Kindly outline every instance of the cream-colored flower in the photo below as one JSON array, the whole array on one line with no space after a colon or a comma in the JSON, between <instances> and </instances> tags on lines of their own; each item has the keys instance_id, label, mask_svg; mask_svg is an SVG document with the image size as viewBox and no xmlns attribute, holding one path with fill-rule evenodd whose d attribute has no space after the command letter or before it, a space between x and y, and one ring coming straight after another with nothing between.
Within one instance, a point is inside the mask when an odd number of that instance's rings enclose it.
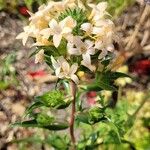
<instances>
[{"instance_id":1,"label":"cream-colored flower","mask_svg":"<svg viewBox=\"0 0 150 150\"><path fill-rule=\"evenodd\" d=\"M35 63L42 63L44 60L44 50L42 48L35 56Z\"/></svg>"},{"instance_id":2,"label":"cream-colored flower","mask_svg":"<svg viewBox=\"0 0 150 150\"><path fill-rule=\"evenodd\" d=\"M104 18L105 15L109 13L106 12L107 4L107 2L101 2L96 5L94 4L89 4L89 5L92 9L92 11L89 17L89 19L91 19L95 22L103 18Z\"/></svg>"},{"instance_id":3,"label":"cream-colored flower","mask_svg":"<svg viewBox=\"0 0 150 150\"><path fill-rule=\"evenodd\" d=\"M85 66L86 67L93 72L94 70L95 72L96 67L95 66L91 64L91 59L85 59L81 61L81 65Z\"/></svg>"},{"instance_id":4,"label":"cream-colored flower","mask_svg":"<svg viewBox=\"0 0 150 150\"><path fill-rule=\"evenodd\" d=\"M95 44L91 41L90 40L86 40L83 42L79 36L75 36L73 40L73 42L68 42L67 46L68 52L70 55L82 55L83 59L87 59L90 60L90 55L94 55L95 54L95 50L93 45Z\"/></svg>"},{"instance_id":5,"label":"cream-colored flower","mask_svg":"<svg viewBox=\"0 0 150 150\"><path fill-rule=\"evenodd\" d=\"M36 29L35 26L32 26L28 25L30 26L26 26L22 29L24 29L24 32L20 33L16 38L17 39L22 39L23 46L24 45L25 45L28 39L28 37L34 37L38 34L39 30Z\"/></svg>"},{"instance_id":6,"label":"cream-colored flower","mask_svg":"<svg viewBox=\"0 0 150 150\"><path fill-rule=\"evenodd\" d=\"M29 20L34 24L36 24L38 20L43 19L50 15L50 12L53 8L55 2L52 1L47 4L49 5L46 5L44 4L39 7L37 12L33 14L32 12L29 12L30 16Z\"/></svg>"},{"instance_id":7,"label":"cream-colored flower","mask_svg":"<svg viewBox=\"0 0 150 150\"><path fill-rule=\"evenodd\" d=\"M47 28L41 31L41 33L44 37L48 39L52 34L53 38L53 42L55 47L58 47L60 44L62 37L66 38L64 37L67 36L69 33L70 35L73 29L76 25L76 21L72 19L73 18L69 16L65 18L65 19L58 23L55 19L52 19L49 24L49 27L51 28Z\"/></svg>"},{"instance_id":8,"label":"cream-colored flower","mask_svg":"<svg viewBox=\"0 0 150 150\"><path fill-rule=\"evenodd\" d=\"M81 30L85 31L88 35L92 34L93 29L93 25L92 24L87 22L88 23L83 23L81 26Z\"/></svg>"},{"instance_id":9,"label":"cream-colored flower","mask_svg":"<svg viewBox=\"0 0 150 150\"><path fill-rule=\"evenodd\" d=\"M93 70L93 68L91 64L91 59L90 55L94 55L95 54L94 43L92 41L88 40L86 40L83 42L80 37L76 36L75 38L74 36L73 42L69 42L67 45L68 53L71 55L82 55L83 60L82 60L81 64L89 68L91 69L89 70Z\"/></svg>"},{"instance_id":10,"label":"cream-colored flower","mask_svg":"<svg viewBox=\"0 0 150 150\"><path fill-rule=\"evenodd\" d=\"M69 64L62 56L57 59L57 61L55 60L53 56L51 56L51 58L52 64L55 70L55 73L58 78L65 78L73 80L76 84L80 81L79 80L77 76L77 75L74 74L76 73L78 68L78 64L76 63L71 66Z\"/></svg>"},{"instance_id":11,"label":"cream-colored flower","mask_svg":"<svg viewBox=\"0 0 150 150\"><path fill-rule=\"evenodd\" d=\"M47 46L52 45L52 42L40 35L37 35L36 39L36 43L35 43L31 46Z\"/></svg>"}]
</instances>

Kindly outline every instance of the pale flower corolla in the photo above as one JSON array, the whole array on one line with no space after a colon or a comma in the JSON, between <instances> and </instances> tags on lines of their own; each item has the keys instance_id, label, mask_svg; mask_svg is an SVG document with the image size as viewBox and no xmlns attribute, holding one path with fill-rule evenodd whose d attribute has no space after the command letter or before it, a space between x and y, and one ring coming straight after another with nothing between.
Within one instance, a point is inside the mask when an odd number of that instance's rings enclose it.
<instances>
[{"instance_id":1,"label":"pale flower corolla","mask_svg":"<svg viewBox=\"0 0 150 150\"><path fill-rule=\"evenodd\" d=\"M107 8L107 2L101 2L97 4L89 4L92 12L88 13L89 9L84 6L81 0L63 0L58 2L51 1L41 6L35 14L29 12L31 17L29 18L30 22L29 26L24 27L24 32L20 33L17 37L17 39L22 39L23 44L24 46L29 36L35 39L34 45L41 49L35 56L35 63L43 62L44 58L44 50L50 50L51 62L56 75L59 78L63 78L71 79L76 83L80 82L77 76L76 73L81 64L82 65L94 72L96 70L98 70L98 64L100 64L103 58L107 55L109 51L113 52L114 49L113 42L115 40L114 29L114 23L107 17L110 16L106 10ZM83 17L83 20L81 16L85 14ZM52 51L56 51L53 53Z\"/></svg>"},{"instance_id":2,"label":"pale flower corolla","mask_svg":"<svg viewBox=\"0 0 150 150\"><path fill-rule=\"evenodd\" d=\"M63 56L59 57L56 61L52 55L51 58L51 59L53 67L55 70L55 75L59 78L65 78L73 80L76 84L80 81L79 80L77 76L77 75L74 74L76 73L78 68L78 64L76 63L74 63L74 64L70 66L70 64L65 60Z\"/></svg>"},{"instance_id":3,"label":"pale flower corolla","mask_svg":"<svg viewBox=\"0 0 150 150\"><path fill-rule=\"evenodd\" d=\"M91 18L94 23L99 20L105 18L103 17L107 14L108 15L107 11L106 10L107 6L107 2L101 2L96 5L94 4L89 4L89 7L93 8L92 9L92 11L89 17L90 20Z\"/></svg>"},{"instance_id":4,"label":"pale flower corolla","mask_svg":"<svg viewBox=\"0 0 150 150\"><path fill-rule=\"evenodd\" d=\"M36 26L26 26L22 29L24 29L24 32L20 33L16 38L17 39L22 39L23 46L24 45L25 45L29 36L32 37L36 37L37 34L39 34L39 30L34 27Z\"/></svg>"},{"instance_id":5,"label":"pale flower corolla","mask_svg":"<svg viewBox=\"0 0 150 150\"><path fill-rule=\"evenodd\" d=\"M60 45L61 39L69 34L71 34L71 33L73 29L76 25L76 21L72 19L73 18L69 16L67 17L63 20L58 23L55 19L52 19L49 24L49 27L51 28L47 28L41 31L41 35L42 35L46 38L48 39L52 34L53 38L53 42L55 47L58 47Z\"/></svg>"}]
</instances>

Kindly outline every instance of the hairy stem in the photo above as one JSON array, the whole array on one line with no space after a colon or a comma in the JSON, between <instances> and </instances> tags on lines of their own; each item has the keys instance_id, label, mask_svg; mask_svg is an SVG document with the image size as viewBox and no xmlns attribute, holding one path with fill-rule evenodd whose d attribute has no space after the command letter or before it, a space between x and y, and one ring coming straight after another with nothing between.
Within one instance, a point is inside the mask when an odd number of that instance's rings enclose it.
<instances>
[{"instance_id":1,"label":"hairy stem","mask_svg":"<svg viewBox=\"0 0 150 150\"><path fill-rule=\"evenodd\" d=\"M74 134L74 127L75 113L76 109L75 108L76 94L76 92L77 88L76 85L72 80L70 84L71 88L71 92L73 97L72 106L71 118L70 123L70 132L71 140L74 146L74 150L75 148L75 142L76 142Z\"/></svg>"}]
</instances>

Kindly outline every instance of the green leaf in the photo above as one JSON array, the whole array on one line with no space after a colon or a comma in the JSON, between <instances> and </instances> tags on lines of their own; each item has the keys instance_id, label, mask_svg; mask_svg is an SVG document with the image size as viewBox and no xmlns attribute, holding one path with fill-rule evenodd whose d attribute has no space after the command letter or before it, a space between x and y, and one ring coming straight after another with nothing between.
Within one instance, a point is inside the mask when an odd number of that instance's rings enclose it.
<instances>
[{"instance_id":1,"label":"green leaf","mask_svg":"<svg viewBox=\"0 0 150 150\"><path fill-rule=\"evenodd\" d=\"M32 120L30 120L21 122L17 122L13 124L12 125L12 126L16 126L27 127L40 127L40 125L38 125L36 120L34 119Z\"/></svg>"},{"instance_id":2,"label":"green leaf","mask_svg":"<svg viewBox=\"0 0 150 150\"><path fill-rule=\"evenodd\" d=\"M12 140L11 143L23 143L21 142L28 143L33 143L31 144L35 143L39 143L38 144L43 142L43 139L40 137L36 135L33 136L25 138Z\"/></svg>"},{"instance_id":3,"label":"green leaf","mask_svg":"<svg viewBox=\"0 0 150 150\"><path fill-rule=\"evenodd\" d=\"M98 83L98 85L101 89L111 91L117 91L117 89L113 86L105 83L101 81L101 82Z\"/></svg>"},{"instance_id":4,"label":"green leaf","mask_svg":"<svg viewBox=\"0 0 150 150\"><path fill-rule=\"evenodd\" d=\"M86 89L88 91L101 91L102 89L97 83L93 83L93 84L88 85Z\"/></svg>"},{"instance_id":5,"label":"green leaf","mask_svg":"<svg viewBox=\"0 0 150 150\"><path fill-rule=\"evenodd\" d=\"M43 127L50 130L63 130L68 128L69 126L69 124L67 123L56 122L48 126Z\"/></svg>"},{"instance_id":6,"label":"green leaf","mask_svg":"<svg viewBox=\"0 0 150 150\"><path fill-rule=\"evenodd\" d=\"M76 116L76 120L80 122L87 123L85 124L90 124L89 121L89 114L86 112L82 112L84 113L78 113Z\"/></svg>"},{"instance_id":7,"label":"green leaf","mask_svg":"<svg viewBox=\"0 0 150 150\"><path fill-rule=\"evenodd\" d=\"M39 101L35 101L33 104L26 109L25 116L32 113L34 109L38 108L45 105L42 105L44 104Z\"/></svg>"},{"instance_id":8,"label":"green leaf","mask_svg":"<svg viewBox=\"0 0 150 150\"><path fill-rule=\"evenodd\" d=\"M44 126L37 123L36 119L31 120L22 122L17 122L11 125L14 126L29 127L33 127L42 128L50 130L63 130L68 128L69 127L68 123L59 122L55 122L49 125Z\"/></svg>"},{"instance_id":9,"label":"green leaf","mask_svg":"<svg viewBox=\"0 0 150 150\"><path fill-rule=\"evenodd\" d=\"M67 137L66 139L66 136L61 136L54 134L53 134L49 136L48 137L46 141L46 143L50 144L51 145L57 150L63 150L61 149L65 150L68 150L69 145L69 141Z\"/></svg>"},{"instance_id":10,"label":"green leaf","mask_svg":"<svg viewBox=\"0 0 150 150\"><path fill-rule=\"evenodd\" d=\"M113 80L115 80L119 78L124 78L125 77L132 78L130 76L124 73L120 72L111 72L111 76Z\"/></svg>"},{"instance_id":11,"label":"green leaf","mask_svg":"<svg viewBox=\"0 0 150 150\"><path fill-rule=\"evenodd\" d=\"M120 135L118 129L115 125L115 124L109 121L110 122L107 121L102 122L109 126L111 130L113 130L116 134L117 135L116 137L118 140L120 144L121 142L121 140Z\"/></svg>"},{"instance_id":12,"label":"green leaf","mask_svg":"<svg viewBox=\"0 0 150 150\"><path fill-rule=\"evenodd\" d=\"M9 84L9 83L4 81L0 81L0 90L4 90L8 88Z\"/></svg>"}]
</instances>

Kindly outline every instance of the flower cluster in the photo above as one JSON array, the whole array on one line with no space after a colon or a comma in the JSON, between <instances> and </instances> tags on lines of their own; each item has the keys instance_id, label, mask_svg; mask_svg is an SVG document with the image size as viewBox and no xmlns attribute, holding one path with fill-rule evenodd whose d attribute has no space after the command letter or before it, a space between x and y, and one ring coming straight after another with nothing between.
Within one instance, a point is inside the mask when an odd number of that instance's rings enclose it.
<instances>
[{"instance_id":1,"label":"flower cluster","mask_svg":"<svg viewBox=\"0 0 150 150\"><path fill-rule=\"evenodd\" d=\"M52 52L50 58L51 62L51 66L54 70L57 77L70 79L77 83L79 79L75 73L83 66L93 72L97 70L99 62L108 54L108 51L112 52L114 48L113 43L113 39L114 35L113 30L114 26L113 22L109 18L111 17L106 10L107 8L107 2L101 2L97 4L88 4L88 8L85 7L80 0L64 0L60 2L55 2L51 1L46 5L42 5L35 14L28 12L31 16L29 20L30 20L30 24L24 28L24 32L20 33L17 37L17 39L22 39L23 44L25 45L29 36L35 39L33 46L35 46L40 49L36 55L36 62L43 62L46 47L54 47L55 52ZM92 11L89 13L89 9ZM57 53L57 55L53 54Z\"/></svg>"}]
</instances>

